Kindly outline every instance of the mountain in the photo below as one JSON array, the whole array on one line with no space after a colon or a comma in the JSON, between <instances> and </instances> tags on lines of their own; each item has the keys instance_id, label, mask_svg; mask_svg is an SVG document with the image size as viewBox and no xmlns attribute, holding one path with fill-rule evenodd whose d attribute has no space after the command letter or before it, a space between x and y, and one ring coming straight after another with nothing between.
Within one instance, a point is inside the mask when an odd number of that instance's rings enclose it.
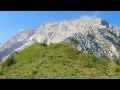
<instances>
[{"instance_id":1,"label":"mountain","mask_svg":"<svg viewBox=\"0 0 120 90\"><path fill-rule=\"evenodd\" d=\"M26 30L22 31L18 33L13 37L5 43L2 45L1 44L0 51L0 60L1 60L7 57L11 54L15 52L16 51L20 51L32 44L33 44L33 41L32 36L33 36L35 31L33 30Z\"/></svg>"},{"instance_id":2,"label":"mountain","mask_svg":"<svg viewBox=\"0 0 120 90\"><path fill-rule=\"evenodd\" d=\"M62 42L70 44L74 45L72 46L83 52L92 53L98 57L106 57L112 60L120 60L120 28L112 25L108 23L108 22L101 18L82 18L80 19L79 19L71 21L65 21L57 23L47 23L42 26L38 29L36 30L35 35L35 39L40 43L44 43L49 45L51 43L57 43Z\"/></svg>"},{"instance_id":3,"label":"mountain","mask_svg":"<svg viewBox=\"0 0 120 90\"><path fill-rule=\"evenodd\" d=\"M14 37L5 43L0 49L0 60L1 60L15 51L21 51L27 47L37 42L37 43L41 43L49 45L49 44L54 43L61 43L59 42L70 44L75 48L76 48L84 53L94 54L97 57L106 57L111 60L120 60L120 28L115 26L111 24L105 20L101 18L94 18L88 17L90 18L82 18L74 20L65 21L57 22L51 22L45 23L37 29L33 31L33 30L28 31L30 30L23 31L14 36Z\"/></svg>"},{"instance_id":4,"label":"mountain","mask_svg":"<svg viewBox=\"0 0 120 90\"><path fill-rule=\"evenodd\" d=\"M93 55L90 55L86 53L83 53L78 50L74 48L70 45L64 44L58 43L60 44L53 44L47 45L35 43L17 54L15 56L11 56L1 64L0 65L0 79L82 79L80 78L95 79L116 79L120 78L120 65L113 63L106 59L101 59L97 58Z\"/></svg>"}]
</instances>

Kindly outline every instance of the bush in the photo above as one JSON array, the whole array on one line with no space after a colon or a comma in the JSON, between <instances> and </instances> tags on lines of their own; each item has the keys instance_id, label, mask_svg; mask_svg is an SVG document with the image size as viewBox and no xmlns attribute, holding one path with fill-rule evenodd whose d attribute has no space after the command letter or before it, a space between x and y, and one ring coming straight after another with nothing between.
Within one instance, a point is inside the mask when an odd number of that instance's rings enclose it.
<instances>
[{"instance_id":1,"label":"bush","mask_svg":"<svg viewBox=\"0 0 120 90\"><path fill-rule=\"evenodd\" d=\"M15 51L14 53L15 55L19 54L19 52Z\"/></svg>"},{"instance_id":2,"label":"bush","mask_svg":"<svg viewBox=\"0 0 120 90\"><path fill-rule=\"evenodd\" d=\"M8 67L14 64L15 62L15 60L14 55L9 56L2 64L2 67Z\"/></svg>"},{"instance_id":3,"label":"bush","mask_svg":"<svg viewBox=\"0 0 120 90\"><path fill-rule=\"evenodd\" d=\"M114 62L118 65L120 65L120 61L118 60L114 60Z\"/></svg>"},{"instance_id":4,"label":"bush","mask_svg":"<svg viewBox=\"0 0 120 90\"><path fill-rule=\"evenodd\" d=\"M40 45L45 47L46 45L47 47L47 44L41 43Z\"/></svg>"}]
</instances>

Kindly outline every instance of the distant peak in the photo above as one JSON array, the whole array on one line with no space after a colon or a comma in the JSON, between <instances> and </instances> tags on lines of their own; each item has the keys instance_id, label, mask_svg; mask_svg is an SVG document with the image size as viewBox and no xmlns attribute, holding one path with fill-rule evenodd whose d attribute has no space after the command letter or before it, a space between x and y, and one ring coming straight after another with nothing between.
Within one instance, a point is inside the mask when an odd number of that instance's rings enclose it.
<instances>
[{"instance_id":1,"label":"distant peak","mask_svg":"<svg viewBox=\"0 0 120 90\"><path fill-rule=\"evenodd\" d=\"M102 25L109 25L109 24L105 19L92 16L83 16L78 19L72 20L64 20L60 22L48 22L44 24L46 25L57 24L61 23L65 23L73 21L78 21L83 22L84 21L86 23L101 24Z\"/></svg>"},{"instance_id":2,"label":"distant peak","mask_svg":"<svg viewBox=\"0 0 120 90\"><path fill-rule=\"evenodd\" d=\"M24 33L28 33L36 31L32 29L30 29L26 28L28 29L24 29L18 30L20 31L16 33L16 35L19 34Z\"/></svg>"},{"instance_id":3,"label":"distant peak","mask_svg":"<svg viewBox=\"0 0 120 90\"><path fill-rule=\"evenodd\" d=\"M106 25L108 28L109 24L105 19L101 18L99 18L91 16L84 16L79 19L81 22L87 23L90 23L100 25Z\"/></svg>"},{"instance_id":4,"label":"distant peak","mask_svg":"<svg viewBox=\"0 0 120 90\"><path fill-rule=\"evenodd\" d=\"M84 27L85 27L85 28L90 26L91 27L102 27L109 28L110 24L104 19L103 18L99 18L91 16L83 16L83 17L73 20L65 20L58 22L47 22L40 26L41 29L39 30L42 30L46 28L47 30L51 30L52 28L52 31L54 27L55 31L58 27L62 29L67 29L64 27L68 26L68 27L72 25L74 26L78 25Z\"/></svg>"}]
</instances>

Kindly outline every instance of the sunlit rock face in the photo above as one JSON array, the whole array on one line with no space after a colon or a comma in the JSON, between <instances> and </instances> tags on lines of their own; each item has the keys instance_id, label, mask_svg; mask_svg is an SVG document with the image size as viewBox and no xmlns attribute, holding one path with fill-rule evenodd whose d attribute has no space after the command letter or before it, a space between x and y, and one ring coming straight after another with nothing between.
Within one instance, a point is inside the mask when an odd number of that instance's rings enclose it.
<instances>
[{"instance_id":1,"label":"sunlit rock face","mask_svg":"<svg viewBox=\"0 0 120 90\"><path fill-rule=\"evenodd\" d=\"M0 47L0 60L1 60L5 57L16 51L21 51L27 47L37 42L38 43L43 43L48 45L52 43L58 43L62 42L73 45L74 48L76 48L84 53L94 54L95 56L100 57L106 57L110 59L111 60L120 60L120 28L108 23L108 22L101 18L96 18L88 17L86 18L82 18L74 20L58 22L51 22L45 23L35 30L26 30L19 33L15 35L15 36Z\"/></svg>"}]
</instances>

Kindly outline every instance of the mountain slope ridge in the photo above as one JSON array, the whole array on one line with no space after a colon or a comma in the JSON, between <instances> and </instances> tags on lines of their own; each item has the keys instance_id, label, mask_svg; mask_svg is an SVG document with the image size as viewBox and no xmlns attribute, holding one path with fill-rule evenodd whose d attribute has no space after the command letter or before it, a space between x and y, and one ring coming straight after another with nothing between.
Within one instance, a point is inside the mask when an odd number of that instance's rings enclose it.
<instances>
[{"instance_id":1,"label":"mountain slope ridge","mask_svg":"<svg viewBox=\"0 0 120 90\"><path fill-rule=\"evenodd\" d=\"M31 79L52 78L64 78L62 79L69 78L110 78L119 78L120 74L119 69L120 71L120 66L112 63L108 60L104 58L105 59L99 59L94 56L95 55L90 55L86 53L83 53L72 47L72 45L64 44L63 43L46 45L37 43L34 43L36 44L30 46L14 56L13 59L8 59L0 65L0 78L7 79L5 78L9 79L13 78L14 79ZM10 61L12 60L12 62ZM111 72L108 72L109 71Z\"/></svg>"},{"instance_id":2,"label":"mountain slope ridge","mask_svg":"<svg viewBox=\"0 0 120 90\"><path fill-rule=\"evenodd\" d=\"M98 57L107 57L112 60L120 60L120 28L108 23L108 22L101 18L80 18L82 19L70 20L67 21L67 20L59 22L52 22L46 23L42 25L37 29L34 32L33 30L29 32L27 37L23 37L26 35L20 33L20 35L22 38L23 39L19 38L19 35L17 35L15 41L14 38L10 39L11 40L7 42L0 48L0 60L9 55L13 52L16 51L21 51L25 49L27 47L37 42L37 43L41 43L49 45L49 44L54 43L58 43L62 42L71 44L76 48L84 53L85 52L92 53ZM76 43L73 44L72 40L74 39L72 38L76 39ZM13 41L12 43L16 44L15 45L11 44L10 41ZM26 32L27 34L27 31Z\"/></svg>"}]
</instances>

